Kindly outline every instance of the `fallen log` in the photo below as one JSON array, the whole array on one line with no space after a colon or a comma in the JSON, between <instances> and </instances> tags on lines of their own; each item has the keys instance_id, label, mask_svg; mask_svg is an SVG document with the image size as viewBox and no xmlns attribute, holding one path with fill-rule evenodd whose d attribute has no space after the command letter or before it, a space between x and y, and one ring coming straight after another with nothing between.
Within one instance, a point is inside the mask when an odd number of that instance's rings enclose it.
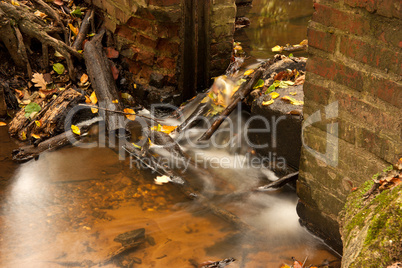
<instances>
[{"instance_id":1,"label":"fallen log","mask_svg":"<svg viewBox=\"0 0 402 268\"><path fill-rule=\"evenodd\" d=\"M33 159L37 159L40 153L47 151L53 151L57 149L61 148L67 145L71 144L71 141L76 141L80 140L89 129L93 125L99 122L99 118L96 118L83 122L78 125L81 131L81 135L76 135L70 130L41 142L37 144L25 146L18 149L15 149L12 153L12 159L17 162L23 163Z\"/></svg>"},{"instance_id":2,"label":"fallen log","mask_svg":"<svg viewBox=\"0 0 402 268\"><path fill-rule=\"evenodd\" d=\"M86 13L81 25L79 32L76 39L71 47L77 50L80 50L83 42L87 36L89 29L91 25L91 21L93 20L94 16L94 11L92 10L88 10ZM39 0L34 0L37 1Z\"/></svg>"},{"instance_id":3,"label":"fallen log","mask_svg":"<svg viewBox=\"0 0 402 268\"><path fill-rule=\"evenodd\" d=\"M98 112L104 118L109 135L124 131L123 133L129 134L125 129L124 122L125 118L123 116L107 110L116 111L123 111L123 106L118 94L116 85L111 72L110 65L102 46L102 39L105 33L105 29L100 32L93 39L85 44L85 48L83 53L89 77L98 99L99 107L104 108Z\"/></svg>"},{"instance_id":4,"label":"fallen log","mask_svg":"<svg viewBox=\"0 0 402 268\"><path fill-rule=\"evenodd\" d=\"M263 72L263 69L259 68L254 73L250 80L242 84L238 91L239 93L226 108L220 115L212 124L210 128L197 140L200 141L205 141L210 139L210 138L223 122L237 106L239 102L243 101L251 92L253 88L258 81L261 77Z\"/></svg>"}]
</instances>

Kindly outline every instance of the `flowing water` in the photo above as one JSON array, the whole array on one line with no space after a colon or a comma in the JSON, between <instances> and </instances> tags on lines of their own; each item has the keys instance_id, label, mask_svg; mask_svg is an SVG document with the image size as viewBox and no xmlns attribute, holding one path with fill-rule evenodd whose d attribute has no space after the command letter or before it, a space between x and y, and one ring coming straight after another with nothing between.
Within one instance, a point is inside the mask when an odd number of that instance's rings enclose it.
<instances>
[{"instance_id":1,"label":"flowing water","mask_svg":"<svg viewBox=\"0 0 402 268\"><path fill-rule=\"evenodd\" d=\"M246 113L234 112L230 119L234 124L229 128L227 121L220 129L235 129L232 133L221 132L213 137L214 146L209 148L195 148L192 144L203 130L196 129L186 132L189 136L180 140L183 148L200 166L187 169L183 177L196 183L196 187L213 204L238 216L240 220L251 227L254 231L239 230L236 226L220 218L194 200L188 200L175 184L155 185L154 180L157 175L148 170L141 169L138 163L127 157L123 161L115 149L94 147L90 149L68 146L59 151L44 153L37 160L18 165L11 161L11 151L19 145L8 136L6 127L0 127L0 267L196 267L209 260L215 261L231 257L237 259L228 267L279 267L284 263L292 264L291 256L301 261L308 257L306 263L317 265L340 259L327 246L300 226L295 208L298 199L293 188L288 187L275 191L260 193L250 191L277 178L267 167L248 165L256 157L252 149L247 144L244 133L245 123L250 116ZM101 263L122 245L114 240L117 235L139 228L145 228L146 241L136 248L107 263ZM254 58L267 58L270 47L285 40L290 43L301 38L276 37L274 32L269 34L272 41L259 44L260 37L244 44ZM306 23L302 19L291 22L293 35L299 34L298 26L305 31ZM258 31L264 35L263 27L252 27L245 32L250 33ZM254 10L266 2L255 0ZM95 134L89 141L98 140ZM166 121L167 125L175 121ZM271 25L269 29L278 28ZM289 1L301 3L305 1ZM139 127L134 125L133 130Z\"/></svg>"}]
</instances>

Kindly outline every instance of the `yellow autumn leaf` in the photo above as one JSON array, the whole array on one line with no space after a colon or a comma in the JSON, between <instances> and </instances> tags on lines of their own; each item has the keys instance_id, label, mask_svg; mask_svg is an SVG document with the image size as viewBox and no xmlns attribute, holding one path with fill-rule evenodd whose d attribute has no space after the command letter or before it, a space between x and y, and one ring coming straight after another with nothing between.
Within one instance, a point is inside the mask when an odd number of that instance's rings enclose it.
<instances>
[{"instance_id":1,"label":"yellow autumn leaf","mask_svg":"<svg viewBox=\"0 0 402 268\"><path fill-rule=\"evenodd\" d=\"M84 73L83 73L80 79L80 81L83 85L84 84L88 81L88 75Z\"/></svg>"},{"instance_id":2,"label":"yellow autumn leaf","mask_svg":"<svg viewBox=\"0 0 402 268\"><path fill-rule=\"evenodd\" d=\"M299 106L304 105L304 102L303 101L299 101L293 98L288 96L285 96L280 99L288 101L293 105Z\"/></svg>"},{"instance_id":3,"label":"yellow autumn leaf","mask_svg":"<svg viewBox=\"0 0 402 268\"><path fill-rule=\"evenodd\" d=\"M114 104L117 104L118 102L118 100L116 99L114 100L112 100L113 105Z\"/></svg>"},{"instance_id":4,"label":"yellow autumn leaf","mask_svg":"<svg viewBox=\"0 0 402 268\"><path fill-rule=\"evenodd\" d=\"M19 2L16 0L11 0L11 4L15 6L20 6Z\"/></svg>"},{"instance_id":5,"label":"yellow autumn leaf","mask_svg":"<svg viewBox=\"0 0 402 268\"><path fill-rule=\"evenodd\" d=\"M95 91L93 91L90 97L89 97L92 104L96 104L98 102Z\"/></svg>"},{"instance_id":6,"label":"yellow autumn leaf","mask_svg":"<svg viewBox=\"0 0 402 268\"><path fill-rule=\"evenodd\" d=\"M0 126L5 126L8 125L4 122L0 122Z\"/></svg>"},{"instance_id":7,"label":"yellow autumn leaf","mask_svg":"<svg viewBox=\"0 0 402 268\"><path fill-rule=\"evenodd\" d=\"M280 94L276 92L271 92L273 93L270 93L272 99L275 99L279 97L280 95Z\"/></svg>"},{"instance_id":8,"label":"yellow autumn leaf","mask_svg":"<svg viewBox=\"0 0 402 268\"><path fill-rule=\"evenodd\" d=\"M297 92L290 92L289 94L294 96L295 94L296 96Z\"/></svg>"},{"instance_id":9,"label":"yellow autumn leaf","mask_svg":"<svg viewBox=\"0 0 402 268\"><path fill-rule=\"evenodd\" d=\"M79 135L81 134L79 127L75 125L71 125L71 129L74 134Z\"/></svg>"},{"instance_id":10,"label":"yellow autumn leaf","mask_svg":"<svg viewBox=\"0 0 402 268\"><path fill-rule=\"evenodd\" d=\"M26 140L27 136L26 138L26 133L27 132L23 131L21 133L21 140Z\"/></svg>"},{"instance_id":11,"label":"yellow autumn leaf","mask_svg":"<svg viewBox=\"0 0 402 268\"><path fill-rule=\"evenodd\" d=\"M91 103L91 101L89 97L85 95L85 102L87 103Z\"/></svg>"},{"instance_id":12,"label":"yellow autumn leaf","mask_svg":"<svg viewBox=\"0 0 402 268\"><path fill-rule=\"evenodd\" d=\"M74 35L77 36L79 31L78 28L74 27L70 22L68 25Z\"/></svg>"},{"instance_id":13,"label":"yellow autumn leaf","mask_svg":"<svg viewBox=\"0 0 402 268\"><path fill-rule=\"evenodd\" d=\"M42 125L40 121L36 120L35 119L35 123L37 127L40 127Z\"/></svg>"},{"instance_id":14,"label":"yellow autumn leaf","mask_svg":"<svg viewBox=\"0 0 402 268\"><path fill-rule=\"evenodd\" d=\"M177 128L177 126L167 126L163 125L161 129L161 131L167 134L169 134Z\"/></svg>"},{"instance_id":15,"label":"yellow autumn leaf","mask_svg":"<svg viewBox=\"0 0 402 268\"><path fill-rule=\"evenodd\" d=\"M95 114L96 113L98 113L98 109L96 108L91 108L91 112Z\"/></svg>"},{"instance_id":16,"label":"yellow autumn leaf","mask_svg":"<svg viewBox=\"0 0 402 268\"><path fill-rule=\"evenodd\" d=\"M268 100L270 101L266 101L262 102L262 105L265 106L272 105L270 104L274 103L274 100Z\"/></svg>"},{"instance_id":17,"label":"yellow autumn leaf","mask_svg":"<svg viewBox=\"0 0 402 268\"><path fill-rule=\"evenodd\" d=\"M282 52L283 48L284 47L282 47L278 45L276 46L271 49L273 53L274 52Z\"/></svg>"},{"instance_id":18,"label":"yellow autumn leaf","mask_svg":"<svg viewBox=\"0 0 402 268\"><path fill-rule=\"evenodd\" d=\"M227 106L224 96L220 93L219 92L216 102L217 105L220 105L226 108Z\"/></svg>"},{"instance_id":19,"label":"yellow autumn leaf","mask_svg":"<svg viewBox=\"0 0 402 268\"><path fill-rule=\"evenodd\" d=\"M253 73L255 71L252 69L250 69L244 72L244 76L247 76Z\"/></svg>"},{"instance_id":20,"label":"yellow autumn leaf","mask_svg":"<svg viewBox=\"0 0 402 268\"><path fill-rule=\"evenodd\" d=\"M209 98L208 94L207 96L202 99L201 103L204 103L208 102Z\"/></svg>"},{"instance_id":21,"label":"yellow autumn leaf","mask_svg":"<svg viewBox=\"0 0 402 268\"><path fill-rule=\"evenodd\" d=\"M141 149L142 147L134 143L131 144L136 148Z\"/></svg>"},{"instance_id":22,"label":"yellow autumn leaf","mask_svg":"<svg viewBox=\"0 0 402 268\"><path fill-rule=\"evenodd\" d=\"M40 136L36 134L32 133L31 136L32 137L36 139L40 139Z\"/></svg>"},{"instance_id":23,"label":"yellow autumn leaf","mask_svg":"<svg viewBox=\"0 0 402 268\"><path fill-rule=\"evenodd\" d=\"M135 115L135 111L134 110L129 108L125 108L123 111L126 113L129 113L127 114L126 115L126 116L129 120L134 121L136 117Z\"/></svg>"}]
</instances>

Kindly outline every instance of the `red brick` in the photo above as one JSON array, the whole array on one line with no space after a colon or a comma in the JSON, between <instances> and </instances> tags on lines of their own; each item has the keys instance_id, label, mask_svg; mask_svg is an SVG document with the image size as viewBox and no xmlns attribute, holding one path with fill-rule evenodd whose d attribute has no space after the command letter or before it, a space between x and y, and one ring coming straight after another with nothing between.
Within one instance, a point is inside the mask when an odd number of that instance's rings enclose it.
<instances>
[{"instance_id":1,"label":"red brick","mask_svg":"<svg viewBox=\"0 0 402 268\"><path fill-rule=\"evenodd\" d=\"M159 51L168 55L169 56L174 56L178 55L180 47L180 44L179 44L175 42L171 42L167 39L159 39L158 42L158 44L156 48Z\"/></svg>"},{"instance_id":2,"label":"red brick","mask_svg":"<svg viewBox=\"0 0 402 268\"><path fill-rule=\"evenodd\" d=\"M179 36L180 26L179 24L167 23L169 24L164 23L166 24L158 24L157 29L157 36L161 38L172 38L178 36Z\"/></svg>"},{"instance_id":3,"label":"red brick","mask_svg":"<svg viewBox=\"0 0 402 268\"><path fill-rule=\"evenodd\" d=\"M134 74L138 74L141 69L141 67L139 63L129 59L125 58L123 58L123 62L128 65L128 68L130 72Z\"/></svg>"},{"instance_id":4,"label":"red brick","mask_svg":"<svg viewBox=\"0 0 402 268\"><path fill-rule=\"evenodd\" d=\"M162 6L168 6L177 5L181 4L181 0L149 0L148 3L149 5Z\"/></svg>"},{"instance_id":5,"label":"red brick","mask_svg":"<svg viewBox=\"0 0 402 268\"><path fill-rule=\"evenodd\" d=\"M390 114L375 107L371 104L361 100L344 92L339 91L334 95L338 101L340 111L345 111L349 113L353 116L354 122L359 124L363 122L380 130L396 135L400 135L401 129L401 125L400 118L398 118L394 115Z\"/></svg>"},{"instance_id":6,"label":"red brick","mask_svg":"<svg viewBox=\"0 0 402 268\"><path fill-rule=\"evenodd\" d=\"M144 79L149 81L150 75L152 74L153 70L152 68L146 65L142 65L141 67L141 71L139 73L141 78L145 78Z\"/></svg>"},{"instance_id":7,"label":"red brick","mask_svg":"<svg viewBox=\"0 0 402 268\"><path fill-rule=\"evenodd\" d=\"M136 15L137 15L142 18L151 20L155 20L155 18L153 14L149 12L146 8L139 8L136 13ZM134 3L134 5L136 1L134 0L130 0L135 2Z\"/></svg>"},{"instance_id":8,"label":"red brick","mask_svg":"<svg viewBox=\"0 0 402 268\"><path fill-rule=\"evenodd\" d=\"M318 31L310 28L309 30L308 28L308 38L309 46L312 47L316 48L332 53L335 51L336 35L325 32Z\"/></svg>"},{"instance_id":9,"label":"red brick","mask_svg":"<svg viewBox=\"0 0 402 268\"><path fill-rule=\"evenodd\" d=\"M358 136L357 141L358 146L365 149L379 157L383 159L386 159L389 151L391 150L392 146L391 142L388 139L379 137L377 134L363 128L358 132L360 132Z\"/></svg>"},{"instance_id":10,"label":"red brick","mask_svg":"<svg viewBox=\"0 0 402 268\"><path fill-rule=\"evenodd\" d=\"M330 90L327 88L316 85L308 81L307 80L304 84L303 88L304 94L306 100L312 100L316 102L317 103L326 105L328 103L330 95Z\"/></svg>"},{"instance_id":11,"label":"red brick","mask_svg":"<svg viewBox=\"0 0 402 268\"><path fill-rule=\"evenodd\" d=\"M155 53L147 51L141 50L137 53L136 60L144 64L151 66L154 64Z\"/></svg>"},{"instance_id":12,"label":"red brick","mask_svg":"<svg viewBox=\"0 0 402 268\"><path fill-rule=\"evenodd\" d=\"M306 68L308 72L311 72L338 83L349 87L358 91L363 91L363 74L353 69L336 62L315 56L311 56L307 62Z\"/></svg>"},{"instance_id":13,"label":"red brick","mask_svg":"<svg viewBox=\"0 0 402 268\"><path fill-rule=\"evenodd\" d=\"M345 3L353 7L362 7L372 13L377 12L375 13L386 17L391 17L402 18L402 5L400 0L345 0Z\"/></svg>"},{"instance_id":14,"label":"red brick","mask_svg":"<svg viewBox=\"0 0 402 268\"><path fill-rule=\"evenodd\" d=\"M127 25L134 28L139 30L146 31L150 29L151 27L151 22L145 19L135 17L131 17L127 22Z\"/></svg>"},{"instance_id":15,"label":"red brick","mask_svg":"<svg viewBox=\"0 0 402 268\"><path fill-rule=\"evenodd\" d=\"M362 35L366 34L370 32L370 28L369 21L362 16L358 14L350 13L343 12L333 8L317 3L314 4L315 11L312 20L327 26L337 28L341 30L350 32L350 33L358 35Z\"/></svg>"},{"instance_id":16,"label":"red brick","mask_svg":"<svg viewBox=\"0 0 402 268\"><path fill-rule=\"evenodd\" d=\"M380 69L390 71L400 75L402 74L402 56L400 53L392 51L388 49L372 45L359 40L346 37L342 37L341 42L340 48L340 52L349 57L361 62Z\"/></svg>"},{"instance_id":17,"label":"red brick","mask_svg":"<svg viewBox=\"0 0 402 268\"><path fill-rule=\"evenodd\" d=\"M176 68L176 60L172 58L166 57L161 57L157 59L157 64L159 67L172 70Z\"/></svg>"},{"instance_id":18,"label":"red brick","mask_svg":"<svg viewBox=\"0 0 402 268\"><path fill-rule=\"evenodd\" d=\"M370 90L370 94L379 98L397 107L398 108L402 108L402 85L397 83L396 82L384 79L375 77L376 76L371 76L370 79L370 84L369 88Z\"/></svg>"},{"instance_id":19,"label":"red brick","mask_svg":"<svg viewBox=\"0 0 402 268\"><path fill-rule=\"evenodd\" d=\"M137 36L136 40L141 44L148 47L155 49L157 44L157 41L154 39L148 36L143 35L141 34L137 34Z\"/></svg>"},{"instance_id":20,"label":"red brick","mask_svg":"<svg viewBox=\"0 0 402 268\"><path fill-rule=\"evenodd\" d=\"M126 26L122 25L121 26L117 26L115 33L116 34L120 36L130 40L134 40L134 38L135 34L134 34L133 30Z\"/></svg>"}]
</instances>

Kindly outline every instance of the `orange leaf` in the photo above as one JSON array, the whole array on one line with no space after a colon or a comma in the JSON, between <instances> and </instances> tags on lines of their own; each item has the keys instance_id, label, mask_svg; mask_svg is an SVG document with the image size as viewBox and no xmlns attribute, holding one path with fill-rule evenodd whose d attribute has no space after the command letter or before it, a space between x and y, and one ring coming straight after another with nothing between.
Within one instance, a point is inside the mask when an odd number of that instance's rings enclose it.
<instances>
[{"instance_id":1,"label":"orange leaf","mask_svg":"<svg viewBox=\"0 0 402 268\"><path fill-rule=\"evenodd\" d=\"M87 82L88 80L88 75L84 73L84 75L83 73L80 79L80 82L83 84Z\"/></svg>"},{"instance_id":2,"label":"orange leaf","mask_svg":"<svg viewBox=\"0 0 402 268\"><path fill-rule=\"evenodd\" d=\"M0 122L0 126L5 126L8 125L4 122Z\"/></svg>"},{"instance_id":3,"label":"orange leaf","mask_svg":"<svg viewBox=\"0 0 402 268\"><path fill-rule=\"evenodd\" d=\"M129 120L134 121L136 116L135 117L135 113L134 110L133 110L129 108L125 108L123 111L126 113L128 113L126 116ZM130 114L132 115L129 115Z\"/></svg>"}]
</instances>

